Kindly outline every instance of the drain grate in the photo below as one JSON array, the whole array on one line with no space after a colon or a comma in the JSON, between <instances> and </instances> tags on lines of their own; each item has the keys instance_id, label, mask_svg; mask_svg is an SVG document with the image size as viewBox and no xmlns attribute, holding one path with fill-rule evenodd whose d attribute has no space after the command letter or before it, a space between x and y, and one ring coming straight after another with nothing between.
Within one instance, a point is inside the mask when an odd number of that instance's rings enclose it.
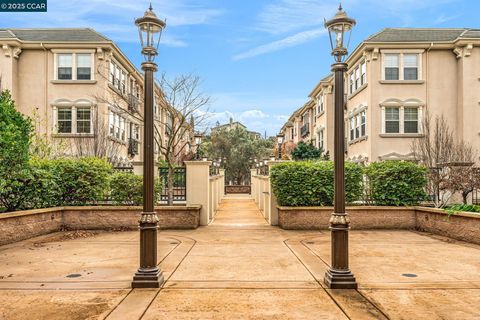
<instances>
[{"instance_id":1,"label":"drain grate","mask_svg":"<svg viewBox=\"0 0 480 320\"><path fill-rule=\"evenodd\" d=\"M410 278L412 278L419 277L415 274L409 273L406 273L402 274L402 276Z\"/></svg>"},{"instance_id":2,"label":"drain grate","mask_svg":"<svg viewBox=\"0 0 480 320\"><path fill-rule=\"evenodd\" d=\"M83 276L80 274L70 274L65 277L69 278L77 278Z\"/></svg>"}]
</instances>

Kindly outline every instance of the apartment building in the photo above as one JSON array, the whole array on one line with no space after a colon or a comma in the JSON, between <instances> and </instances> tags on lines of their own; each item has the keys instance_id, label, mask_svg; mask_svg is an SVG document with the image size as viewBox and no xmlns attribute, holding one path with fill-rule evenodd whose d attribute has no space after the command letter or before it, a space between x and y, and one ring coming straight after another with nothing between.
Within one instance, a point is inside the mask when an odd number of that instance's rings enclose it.
<instances>
[{"instance_id":1,"label":"apartment building","mask_svg":"<svg viewBox=\"0 0 480 320\"><path fill-rule=\"evenodd\" d=\"M0 57L0 76L2 89L10 89L19 111L37 121L39 134L45 134L68 155L90 156L92 155L106 157L116 167L133 167L135 172L141 173L143 160L142 152L143 122L143 76L113 41L91 29L0 29L0 43L2 50ZM165 111L161 89L156 86L154 101L155 110L156 140L155 150L159 155L159 145L167 138L169 113Z\"/></svg>"},{"instance_id":2,"label":"apartment building","mask_svg":"<svg viewBox=\"0 0 480 320\"><path fill-rule=\"evenodd\" d=\"M413 140L422 136L422 121L427 113L433 117L443 115L457 138L465 140L480 152L480 127L477 123L480 119L480 29L429 29L387 28L365 39L351 54L346 61L349 66L346 76L345 136L347 140L347 159L361 163L393 159L413 160L411 148ZM330 75L320 81L309 96L316 113L315 128L316 136L299 137L299 140L310 140L333 153L333 77ZM299 120L301 115L295 111L294 118ZM287 133L287 128L285 124L282 130ZM289 123L294 123L295 119L290 119Z\"/></svg>"}]
</instances>

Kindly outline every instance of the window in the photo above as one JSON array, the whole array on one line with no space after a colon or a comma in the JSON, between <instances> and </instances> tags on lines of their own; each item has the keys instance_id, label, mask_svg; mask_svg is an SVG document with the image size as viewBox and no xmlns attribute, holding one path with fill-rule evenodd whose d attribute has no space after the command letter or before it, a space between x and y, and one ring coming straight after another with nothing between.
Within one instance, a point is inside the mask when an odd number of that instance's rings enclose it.
<instances>
[{"instance_id":1,"label":"window","mask_svg":"<svg viewBox=\"0 0 480 320\"><path fill-rule=\"evenodd\" d=\"M76 60L77 80L91 80L91 54L87 53L88 54L76 54Z\"/></svg>"},{"instance_id":2,"label":"window","mask_svg":"<svg viewBox=\"0 0 480 320\"><path fill-rule=\"evenodd\" d=\"M324 110L324 105L325 97L322 93L322 95L319 95L317 101L317 112L316 110L317 115L320 115Z\"/></svg>"},{"instance_id":3,"label":"window","mask_svg":"<svg viewBox=\"0 0 480 320\"><path fill-rule=\"evenodd\" d=\"M363 61L351 72L349 80L350 82L350 94L354 93L355 91L359 89L365 84L366 84L366 63L367 62Z\"/></svg>"},{"instance_id":4,"label":"window","mask_svg":"<svg viewBox=\"0 0 480 320\"><path fill-rule=\"evenodd\" d=\"M350 139L351 141L355 140L355 117L351 117L350 120Z\"/></svg>"},{"instance_id":5,"label":"window","mask_svg":"<svg viewBox=\"0 0 480 320\"><path fill-rule=\"evenodd\" d=\"M72 133L72 109L70 108L59 108L58 111L58 116L57 127L58 133Z\"/></svg>"},{"instance_id":6,"label":"window","mask_svg":"<svg viewBox=\"0 0 480 320\"><path fill-rule=\"evenodd\" d=\"M93 117L92 112L92 108L85 106L78 107L74 106L59 106L54 108L54 113L56 125L55 129L57 134L89 134L93 133L92 121Z\"/></svg>"},{"instance_id":7,"label":"window","mask_svg":"<svg viewBox=\"0 0 480 320\"><path fill-rule=\"evenodd\" d=\"M77 108L76 111L76 117L77 133L91 133L91 109L89 108Z\"/></svg>"},{"instance_id":8,"label":"window","mask_svg":"<svg viewBox=\"0 0 480 320\"><path fill-rule=\"evenodd\" d=\"M353 115L349 118L350 134L349 139L350 137L350 141L352 141L362 137L366 136L366 112L365 110Z\"/></svg>"},{"instance_id":9,"label":"window","mask_svg":"<svg viewBox=\"0 0 480 320\"><path fill-rule=\"evenodd\" d=\"M387 107L389 108L385 108L385 132L388 133L400 133L400 108L396 107Z\"/></svg>"},{"instance_id":10,"label":"window","mask_svg":"<svg viewBox=\"0 0 480 320\"><path fill-rule=\"evenodd\" d=\"M318 132L318 147L320 150L324 150L324 130L322 130Z\"/></svg>"},{"instance_id":11,"label":"window","mask_svg":"<svg viewBox=\"0 0 480 320\"><path fill-rule=\"evenodd\" d=\"M115 132L115 114L111 111L109 111L109 134L112 136L114 136Z\"/></svg>"},{"instance_id":12,"label":"window","mask_svg":"<svg viewBox=\"0 0 480 320\"><path fill-rule=\"evenodd\" d=\"M115 83L115 64L112 62L110 62L109 71L109 81L112 85L113 84Z\"/></svg>"},{"instance_id":13,"label":"window","mask_svg":"<svg viewBox=\"0 0 480 320\"><path fill-rule=\"evenodd\" d=\"M122 70L121 85L120 89L123 94L126 94L127 90L126 86L126 82L127 74L123 71Z\"/></svg>"},{"instance_id":14,"label":"window","mask_svg":"<svg viewBox=\"0 0 480 320\"><path fill-rule=\"evenodd\" d=\"M354 75L353 71L351 75L350 73L350 94L351 94L355 91L354 88Z\"/></svg>"},{"instance_id":15,"label":"window","mask_svg":"<svg viewBox=\"0 0 480 320\"><path fill-rule=\"evenodd\" d=\"M367 82L366 79L366 62L363 62L361 65L361 85L365 84Z\"/></svg>"},{"instance_id":16,"label":"window","mask_svg":"<svg viewBox=\"0 0 480 320\"><path fill-rule=\"evenodd\" d=\"M361 119L360 127L361 125L360 135L363 136L361 137L366 136L366 111L363 111L360 113Z\"/></svg>"},{"instance_id":17,"label":"window","mask_svg":"<svg viewBox=\"0 0 480 320\"><path fill-rule=\"evenodd\" d=\"M404 54L403 57L404 80L418 80L418 54Z\"/></svg>"},{"instance_id":18,"label":"window","mask_svg":"<svg viewBox=\"0 0 480 320\"><path fill-rule=\"evenodd\" d=\"M58 54L58 68L57 73L59 81L60 80L71 80L73 79L72 70L72 54Z\"/></svg>"},{"instance_id":19,"label":"window","mask_svg":"<svg viewBox=\"0 0 480 320\"><path fill-rule=\"evenodd\" d=\"M357 67L355 70L355 90L357 90L360 86L360 67Z\"/></svg>"},{"instance_id":20,"label":"window","mask_svg":"<svg viewBox=\"0 0 480 320\"><path fill-rule=\"evenodd\" d=\"M119 129L119 133L120 137L119 138L123 141L125 141L126 137L125 130L125 125L126 123L125 118L121 117L119 117L119 122L120 124Z\"/></svg>"},{"instance_id":21,"label":"window","mask_svg":"<svg viewBox=\"0 0 480 320\"><path fill-rule=\"evenodd\" d=\"M126 141L126 132L127 122L125 118L111 111L109 113L109 135L119 140Z\"/></svg>"},{"instance_id":22,"label":"window","mask_svg":"<svg viewBox=\"0 0 480 320\"><path fill-rule=\"evenodd\" d=\"M419 132L418 127L418 108L404 108L404 133L417 133Z\"/></svg>"},{"instance_id":23,"label":"window","mask_svg":"<svg viewBox=\"0 0 480 320\"><path fill-rule=\"evenodd\" d=\"M140 128L138 124L132 124L131 131L131 138L132 138L138 141L140 140Z\"/></svg>"},{"instance_id":24,"label":"window","mask_svg":"<svg viewBox=\"0 0 480 320\"><path fill-rule=\"evenodd\" d=\"M93 76L92 67L93 69L93 64L92 53L56 53L56 71L55 80L92 80Z\"/></svg>"},{"instance_id":25,"label":"window","mask_svg":"<svg viewBox=\"0 0 480 320\"><path fill-rule=\"evenodd\" d=\"M399 80L399 54L385 54L384 58L385 74L385 80Z\"/></svg>"}]
</instances>

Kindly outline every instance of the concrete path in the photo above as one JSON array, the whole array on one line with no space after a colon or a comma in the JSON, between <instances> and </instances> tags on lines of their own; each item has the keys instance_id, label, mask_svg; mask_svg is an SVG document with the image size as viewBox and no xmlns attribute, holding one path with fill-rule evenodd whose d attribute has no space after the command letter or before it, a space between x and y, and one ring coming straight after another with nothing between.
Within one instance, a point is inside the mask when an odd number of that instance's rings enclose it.
<instances>
[{"instance_id":1,"label":"concrete path","mask_svg":"<svg viewBox=\"0 0 480 320\"><path fill-rule=\"evenodd\" d=\"M160 231L158 240L159 264L166 278L163 288L156 290L129 290L131 278L138 265L138 232L98 233L70 240L64 232L28 240L0 248L0 319L238 319L480 319L480 247L473 245L409 231L351 231L351 267L359 282L359 290L328 290L323 285L323 276L330 262L329 231L286 231L268 225L252 200L242 197L231 197L222 201L215 219L211 225L194 230Z\"/></svg>"}]
</instances>

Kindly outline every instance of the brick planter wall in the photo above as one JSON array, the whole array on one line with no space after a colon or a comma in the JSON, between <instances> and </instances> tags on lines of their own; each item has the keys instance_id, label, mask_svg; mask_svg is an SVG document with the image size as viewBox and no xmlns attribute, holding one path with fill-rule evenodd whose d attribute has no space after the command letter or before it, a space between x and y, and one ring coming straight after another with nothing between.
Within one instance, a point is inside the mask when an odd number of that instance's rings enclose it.
<instances>
[{"instance_id":1,"label":"brick planter wall","mask_svg":"<svg viewBox=\"0 0 480 320\"><path fill-rule=\"evenodd\" d=\"M346 211L348 212L351 222L351 229L414 229L416 224L415 219L415 208L393 207L385 207L369 206L367 207L347 207ZM333 207L278 207L279 211L279 226L284 229L321 230L328 229L330 216L333 211Z\"/></svg>"},{"instance_id":2,"label":"brick planter wall","mask_svg":"<svg viewBox=\"0 0 480 320\"><path fill-rule=\"evenodd\" d=\"M417 220L417 229L420 231L424 231L456 239L473 243L480 244L480 214L464 212L460 212L450 215L442 210L430 208L417 208L416 212Z\"/></svg>"},{"instance_id":3,"label":"brick planter wall","mask_svg":"<svg viewBox=\"0 0 480 320\"><path fill-rule=\"evenodd\" d=\"M370 206L366 207L346 207L351 221L350 225L353 230L370 229L411 229L428 232L435 234L473 243L480 244L480 214L461 212L451 215L443 210L423 207L391 207ZM279 213L279 226L284 229L297 230L328 230L330 215L334 208L331 207L278 207Z\"/></svg>"},{"instance_id":4,"label":"brick planter wall","mask_svg":"<svg viewBox=\"0 0 480 320\"><path fill-rule=\"evenodd\" d=\"M65 207L41 209L22 211L12 213L0 214L0 245L11 243L54 232L59 231L62 226L73 229L100 230L105 230L119 228L127 228L136 229L140 218L142 207L118 206L99 206L97 207ZM155 208L159 218L159 225L161 229L194 229L199 226L201 206L163 206Z\"/></svg>"},{"instance_id":5,"label":"brick planter wall","mask_svg":"<svg viewBox=\"0 0 480 320\"><path fill-rule=\"evenodd\" d=\"M39 209L0 214L0 245L11 243L46 234L60 230L62 225L63 215L62 208L49 208L45 209Z\"/></svg>"}]
</instances>

